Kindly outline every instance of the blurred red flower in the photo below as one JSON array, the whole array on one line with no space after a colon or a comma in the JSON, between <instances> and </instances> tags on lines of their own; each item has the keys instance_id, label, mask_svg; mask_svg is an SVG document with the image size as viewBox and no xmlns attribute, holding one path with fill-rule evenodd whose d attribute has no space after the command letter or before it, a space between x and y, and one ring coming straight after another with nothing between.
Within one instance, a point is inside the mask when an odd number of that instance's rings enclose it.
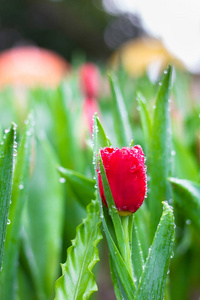
<instances>
[{"instance_id":1,"label":"blurred red flower","mask_svg":"<svg viewBox=\"0 0 200 300\"><path fill-rule=\"evenodd\" d=\"M97 98L98 96L100 80L100 74L98 69L96 65L92 63L85 63L87 64L83 64L80 69L80 82L81 88L85 96L89 98Z\"/></svg>"},{"instance_id":2,"label":"blurred red flower","mask_svg":"<svg viewBox=\"0 0 200 300\"><path fill-rule=\"evenodd\" d=\"M124 146L122 149L114 148L107 147L100 150L100 152L105 170L112 194L116 207L120 215L127 215L136 212L143 202L144 200L147 188L146 173L145 160L143 151L141 146L137 145L134 147L129 148ZM101 177L100 172L98 167L98 176L100 192L103 203L107 206Z\"/></svg>"}]
</instances>

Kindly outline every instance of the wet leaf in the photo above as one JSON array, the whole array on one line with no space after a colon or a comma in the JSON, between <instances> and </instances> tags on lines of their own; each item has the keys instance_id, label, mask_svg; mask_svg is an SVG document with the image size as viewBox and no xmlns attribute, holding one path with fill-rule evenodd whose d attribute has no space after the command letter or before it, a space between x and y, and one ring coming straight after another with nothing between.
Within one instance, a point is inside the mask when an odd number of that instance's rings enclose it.
<instances>
[{"instance_id":1,"label":"wet leaf","mask_svg":"<svg viewBox=\"0 0 200 300\"><path fill-rule=\"evenodd\" d=\"M68 248L67 255L67 259L66 263L62 265L62 271L63 275L57 280L55 288L56 292L55 300L89 299L92 294L98 289L95 280L94 274L92 273L92 269L99 259L97 245L102 238L101 232L99 227L101 222L99 215L99 207L97 201L92 201L89 205L87 209L87 217L82 224L77 227L76 234L76 238L72 242L72 246Z\"/></svg>"},{"instance_id":2,"label":"wet leaf","mask_svg":"<svg viewBox=\"0 0 200 300\"><path fill-rule=\"evenodd\" d=\"M146 261L144 270L142 274L138 288L136 293L135 300L143 300L150 299L163 300L164 296L167 274L168 274L170 259L172 255L174 242L175 228L173 212L169 205L164 201L164 210L158 226L155 235L151 248L149 250L149 254Z\"/></svg>"},{"instance_id":3,"label":"wet leaf","mask_svg":"<svg viewBox=\"0 0 200 300\"><path fill-rule=\"evenodd\" d=\"M169 178L169 180L172 186L173 190L173 194L174 202L183 213L185 217L186 220L190 220L189 221L197 230L199 234L200 231L200 185L199 183L187 180L174 178Z\"/></svg>"},{"instance_id":4,"label":"wet leaf","mask_svg":"<svg viewBox=\"0 0 200 300\"><path fill-rule=\"evenodd\" d=\"M9 219L11 222L7 229L6 239L5 244L5 252L3 258L3 268L2 272L0 276L1 285L2 291L1 289L2 300L11 299L9 300L15 299L15 294L16 290L15 288L17 276L17 269L19 249L19 236L21 225L21 219L23 210L23 206L25 201L27 197L27 191L29 178L31 158L31 150L33 135L33 120L32 115L30 115L25 128L20 145L17 150L18 151L16 164L14 172L12 194L11 198L11 202L9 214Z\"/></svg>"},{"instance_id":5,"label":"wet leaf","mask_svg":"<svg viewBox=\"0 0 200 300\"><path fill-rule=\"evenodd\" d=\"M154 234L162 212L162 201L169 200L171 197L171 192L169 183L167 179L169 176L171 169L171 141L169 113L169 93L171 78L171 68L170 65L164 73L163 79L160 86L156 100L155 107L153 122L152 133L152 137L150 153L149 172L150 170L150 184L149 203L151 218L151 238Z\"/></svg>"},{"instance_id":6,"label":"wet leaf","mask_svg":"<svg viewBox=\"0 0 200 300\"><path fill-rule=\"evenodd\" d=\"M138 94L137 97L137 99L139 107L139 111L141 122L142 128L143 130L147 154L149 153L150 145L151 145L152 129L152 125L148 110L147 111L146 103L144 97L140 94Z\"/></svg>"},{"instance_id":7,"label":"wet leaf","mask_svg":"<svg viewBox=\"0 0 200 300\"><path fill-rule=\"evenodd\" d=\"M62 234L64 218L64 198L63 187L59 180L59 175L56 168L58 161L54 152L45 135L38 137L36 133L35 156L35 160L34 171L31 178L29 187L28 200L25 204L23 218L23 229L22 233L23 239L23 249L27 265L30 270L38 298L45 299L50 299L52 295L55 281L58 275L62 246Z\"/></svg>"},{"instance_id":8,"label":"wet leaf","mask_svg":"<svg viewBox=\"0 0 200 300\"><path fill-rule=\"evenodd\" d=\"M96 196L95 195L95 180L90 179L75 171L60 167L58 168L60 175L63 177L60 179L66 179L66 182L70 185L71 189L76 197L76 198L81 205L85 208L90 203L92 199L94 200Z\"/></svg>"},{"instance_id":9,"label":"wet leaf","mask_svg":"<svg viewBox=\"0 0 200 300\"><path fill-rule=\"evenodd\" d=\"M126 109L125 104L120 88L119 84L117 81L116 77L112 74L109 75L109 80L112 94L112 98L114 105L113 109L114 113L114 123L116 134L118 141L119 147L126 146L128 146L130 142L133 138L131 128L129 121L128 114Z\"/></svg>"},{"instance_id":10,"label":"wet leaf","mask_svg":"<svg viewBox=\"0 0 200 300\"><path fill-rule=\"evenodd\" d=\"M14 146L16 131L16 125L12 124L11 128L7 130L6 131L5 135L5 139L3 139L3 145L1 145L0 150L0 271L2 267L2 261L3 257L6 232L8 220L8 216L11 198L12 184L13 177L14 159Z\"/></svg>"}]
</instances>

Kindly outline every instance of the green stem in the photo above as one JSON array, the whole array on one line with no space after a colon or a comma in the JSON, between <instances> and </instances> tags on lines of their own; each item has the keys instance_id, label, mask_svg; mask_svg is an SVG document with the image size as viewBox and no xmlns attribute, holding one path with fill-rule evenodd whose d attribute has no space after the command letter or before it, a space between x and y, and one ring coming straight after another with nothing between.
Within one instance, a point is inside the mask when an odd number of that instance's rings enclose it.
<instances>
[{"instance_id":1,"label":"green stem","mask_svg":"<svg viewBox=\"0 0 200 300\"><path fill-rule=\"evenodd\" d=\"M133 272L132 268L131 255L130 242L131 242L130 238L131 236L130 232L132 229L129 225L129 220L131 223L132 219L132 216L121 216L122 225L124 233L125 249L125 257L123 257L129 271L129 272L133 278Z\"/></svg>"}]
</instances>

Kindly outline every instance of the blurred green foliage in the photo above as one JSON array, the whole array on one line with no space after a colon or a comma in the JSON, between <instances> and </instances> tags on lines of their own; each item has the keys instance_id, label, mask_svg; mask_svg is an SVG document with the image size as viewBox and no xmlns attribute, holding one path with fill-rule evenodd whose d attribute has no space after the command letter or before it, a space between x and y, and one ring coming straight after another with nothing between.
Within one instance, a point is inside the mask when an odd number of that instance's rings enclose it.
<instances>
[{"instance_id":1,"label":"blurred green foliage","mask_svg":"<svg viewBox=\"0 0 200 300\"><path fill-rule=\"evenodd\" d=\"M86 215L85 205L94 197L93 188L94 184L93 177L92 136L82 118L84 97L80 89L78 75L78 69L74 68L66 80L55 90L38 88L32 90L24 89L8 88L0 92L0 118L1 132L9 127L12 121L18 124L17 135L18 153L14 176L16 183L21 172L25 172L26 186L26 198L23 209L18 215L20 226L18 237L18 249L16 250L17 274L15 281L17 288L9 299L27 299L48 300L54 298L54 285L56 280L61 274L60 263L66 261L66 250L71 244L70 240L74 238L76 233L76 227ZM98 104L101 112L100 119L106 133L114 146L118 146L123 141L119 139L128 124L134 144L141 144L146 154L147 164L149 195L152 191L151 182L152 175L158 174L156 181L162 180L160 166L156 159L156 150L152 156L152 148L163 153L160 144L169 146L167 140L168 135L172 135L172 147L168 156L161 166L171 164L171 173L163 174L164 181L168 175L181 181L170 180L172 186L173 194L168 198L146 199L144 204L135 215L135 220L141 240L142 250L146 259L152 237L146 226L154 217L150 202L155 201L153 210L157 210L159 217L155 218L154 231L159 221L161 213L161 201L168 200L169 204L174 206L176 233L174 256L171 262L170 271L168 278L168 292L172 300L196 299L194 295L199 294L200 278L200 267L199 252L200 246L199 221L200 145L200 110L199 99L194 98L191 89L192 77L188 74L175 70L170 99L167 110L170 117L164 124L161 110L157 112L159 105L156 95L163 92L163 86L159 87L158 82L152 83L146 74L139 78L132 78L121 68L115 73L118 79L117 91L113 89L113 97L108 89L108 80L105 69L101 67L102 82L103 86L98 98ZM21 154L24 141L24 133L27 127L27 115L32 110L35 123L32 148L28 158L30 166L29 172L21 171L17 164ZM124 107L128 113L124 116L120 116L121 108L114 98L119 91L124 100ZM165 135L160 143L157 137L161 128L161 124L165 126ZM187 192L194 184L198 192ZM104 132L100 139L109 145ZM120 124L121 131L118 136L116 130ZM81 189L84 199L80 205ZM1 289L6 289L6 285L1 285ZM188 185L183 185L186 178ZM156 200L160 209L157 209ZM156 120L152 121L156 114ZM168 186L170 182L164 182ZM12 203L9 210L12 211Z\"/></svg>"}]
</instances>

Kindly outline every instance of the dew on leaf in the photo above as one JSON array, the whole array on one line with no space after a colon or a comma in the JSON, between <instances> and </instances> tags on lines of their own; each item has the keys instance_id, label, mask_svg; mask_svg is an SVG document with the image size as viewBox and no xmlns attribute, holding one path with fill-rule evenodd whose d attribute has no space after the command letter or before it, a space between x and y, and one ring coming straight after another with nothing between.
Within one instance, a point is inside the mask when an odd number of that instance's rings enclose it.
<instances>
[{"instance_id":1,"label":"dew on leaf","mask_svg":"<svg viewBox=\"0 0 200 300\"><path fill-rule=\"evenodd\" d=\"M59 180L60 183L65 183L66 181L67 180L63 177L59 178Z\"/></svg>"}]
</instances>

